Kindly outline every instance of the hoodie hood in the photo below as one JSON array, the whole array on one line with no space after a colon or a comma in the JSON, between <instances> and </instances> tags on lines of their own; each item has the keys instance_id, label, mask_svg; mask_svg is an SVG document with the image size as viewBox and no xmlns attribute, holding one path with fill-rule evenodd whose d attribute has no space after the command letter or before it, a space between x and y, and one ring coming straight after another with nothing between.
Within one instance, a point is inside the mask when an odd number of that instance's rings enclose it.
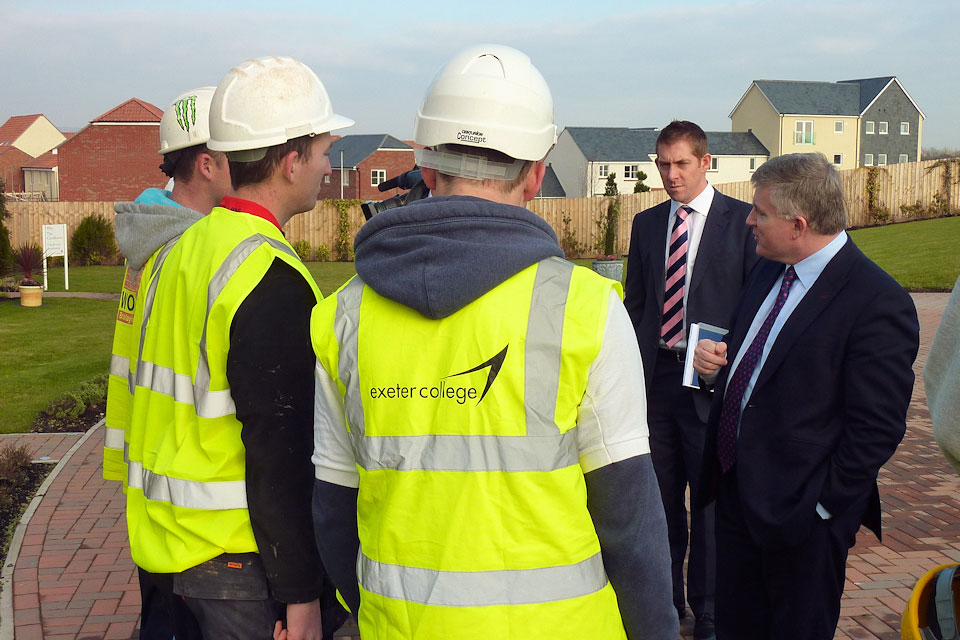
<instances>
[{"instance_id":1,"label":"hoodie hood","mask_svg":"<svg viewBox=\"0 0 960 640\"><path fill-rule=\"evenodd\" d=\"M131 269L140 270L153 253L167 242L183 233L190 225L204 217L204 214L182 206L171 199L171 192L159 189L147 189L133 202L119 203L115 205L115 235L121 252L127 260Z\"/></svg>"},{"instance_id":2,"label":"hoodie hood","mask_svg":"<svg viewBox=\"0 0 960 640\"><path fill-rule=\"evenodd\" d=\"M362 227L355 239L356 270L361 279L379 294L416 310L428 318L437 319L449 316L524 269L546 258L564 256L554 231L544 220L524 208L467 196L429 197L379 214Z\"/></svg>"}]
</instances>

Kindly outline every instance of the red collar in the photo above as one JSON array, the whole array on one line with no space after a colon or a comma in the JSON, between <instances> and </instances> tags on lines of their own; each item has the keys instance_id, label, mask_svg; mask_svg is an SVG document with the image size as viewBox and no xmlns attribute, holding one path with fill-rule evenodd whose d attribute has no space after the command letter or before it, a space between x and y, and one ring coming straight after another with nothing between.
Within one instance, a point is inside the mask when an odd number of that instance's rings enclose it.
<instances>
[{"instance_id":1,"label":"red collar","mask_svg":"<svg viewBox=\"0 0 960 640\"><path fill-rule=\"evenodd\" d=\"M275 225L282 233L282 228L275 217L269 210L253 201L229 196L225 196L221 202L221 206L232 211L248 213L266 220Z\"/></svg>"}]
</instances>

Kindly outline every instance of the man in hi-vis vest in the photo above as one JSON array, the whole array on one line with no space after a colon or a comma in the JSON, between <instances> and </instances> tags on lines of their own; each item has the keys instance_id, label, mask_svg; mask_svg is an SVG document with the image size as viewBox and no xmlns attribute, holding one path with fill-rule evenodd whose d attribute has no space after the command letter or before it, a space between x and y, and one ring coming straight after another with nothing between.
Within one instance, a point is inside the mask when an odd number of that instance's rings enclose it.
<instances>
[{"instance_id":1,"label":"man in hi-vis vest","mask_svg":"<svg viewBox=\"0 0 960 640\"><path fill-rule=\"evenodd\" d=\"M313 208L323 177L329 174L330 131L353 123L333 113L327 92L314 72L293 58L271 57L248 61L231 70L218 85L210 103L208 149L226 155L234 193L151 256L141 270L133 320L136 343L121 374L128 379L131 415L124 431L128 533L134 562L149 574L169 574L168 596L186 604L204 638L266 638L284 624L290 638L329 638L346 616L336 603L314 542L310 515L313 378L314 361L309 340L309 313L321 296L313 280L280 230L292 216ZM190 636L174 619L176 638Z\"/></svg>"},{"instance_id":2,"label":"man in hi-vis vest","mask_svg":"<svg viewBox=\"0 0 960 640\"><path fill-rule=\"evenodd\" d=\"M544 173L544 157L556 141L552 96L543 78L525 54L503 45L478 45L458 53L437 75L416 117L417 161L433 196L374 216L360 231L355 240L357 276L315 308L310 329L317 358L314 461L316 468L314 514L322 560L359 621L361 636L384 639L676 639L679 627L672 600L665 518L649 453L641 362L632 326L622 304L620 284L565 261L552 227L522 206L538 192Z\"/></svg>"}]
</instances>

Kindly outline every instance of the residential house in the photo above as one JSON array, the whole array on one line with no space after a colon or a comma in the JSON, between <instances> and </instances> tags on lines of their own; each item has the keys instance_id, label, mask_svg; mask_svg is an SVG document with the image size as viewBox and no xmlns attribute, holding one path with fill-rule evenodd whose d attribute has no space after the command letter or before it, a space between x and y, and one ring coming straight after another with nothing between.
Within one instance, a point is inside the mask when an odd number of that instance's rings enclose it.
<instances>
[{"instance_id":1,"label":"residential house","mask_svg":"<svg viewBox=\"0 0 960 640\"><path fill-rule=\"evenodd\" d=\"M833 82L754 80L730 114L733 131L753 133L770 151L771 157L789 153L817 151L823 153L840 169L849 169L864 165L880 165L919 161L924 114L895 77L885 77Z\"/></svg>"},{"instance_id":2,"label":"residential house","mask_svg":"<svg viewBox=\"0 0 960 640\"><path fill-rule=\"evenodd\" d=\"M660 130L653 128L599 127L567 127L561 133L555 146L546 157L568 197L590 197L603 196L608 176L614 174L619 193L633 193L638 180L653 189L662 189L662 182L655 164L657 140ZM708 178L712 185L749 180L752 172L769 157L769 152L751 132L706 132L711 161Z\"/></svg>"},{"instance_id":3,"label":"residential house","mask_svg":"<svg viewBox=\"0 0 960 640\"><path fill-rule=\"evenodd\" d=\"M55 201L59 199L58 165L59 161L58 150L55 148L23 164L22 168L25 192L34 199L48 201Z\"/></svg>"},{"instance_id":4,"label":"residential house","mask_svg":"<svg viewBox=\"0 0 960 640\"><path fill-rule=\"evenodd\" d=\"M159 141L159 125L163 110L140 99L132 98L100 115L58 147L59 181L60 201L131 201L147 187L163 187L169 179L158 169L162 158L158 155Z\"/></svg>"},{"instance_id":5,"label":"residential house","mask_svg":"<svg viewBox=\"0 0 960 640\"><path fill-rule=\"evenodd\" d=\"M343 136L333 141L329 154L332 174L326 177L318 195L319 199L336 199L383 200L406 190L394 189L384 192L378 191L378 185L415 167L414 149L411 145L387 134L359 134Z\"/></svg>"},{"instance_id":6,"label":"residential house","mask_svg":"<svg viewBox=\"0 0 960 640\"><path fill-rule=\"evenodd\" d=\"M537 199L561 198L565 198L566 194L551 164L547 164L545 168L544 177L542 181L540 189L535 197Z\"/></svg>"},{"instance_id":7,"label":"residential house","mask_svg":"<svg viewBox=\"0 0 960 640\"><path fill-rule=\"evenodd\" d=\"M61 143L67 138L42 114L32 114L34 115L13 116L0 126L0 147L14 147L34 158L46 153Z\"/></svg>"},{"instance_id":8,"label":"residential house","mask_svg":"<svg viewBox=\"0 0 960 640\"><path fill-rule=\"evenodd\" d=\"M0 180L4 184L3 191L7 193L20 193L24 192L24 184L22 168L24 164L32 160L32 157L18 148L13 146L0 146Z\"/></svg>"}]
</instances>

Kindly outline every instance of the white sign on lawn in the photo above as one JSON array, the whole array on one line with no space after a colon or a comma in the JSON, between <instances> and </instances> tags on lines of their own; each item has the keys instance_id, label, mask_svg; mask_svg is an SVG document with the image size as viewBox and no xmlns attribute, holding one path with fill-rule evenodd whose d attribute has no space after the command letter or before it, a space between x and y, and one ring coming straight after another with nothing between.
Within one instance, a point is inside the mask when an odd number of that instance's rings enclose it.
<instances>
[{"instance_id":1,"label":"white sign on lawn","mask_svg":"<svg viewBox=\"0 0 960 640\"><path fill-rule=\"evenodd\" d=\"M55 224L53 225L43 225L42 229L43 237L43 286L45 291L48 287L47 278L47 257L63 256L64 270L64 284L65 290L69 290L66 228L66 224Z\"/></svg>"}]
</instances>

